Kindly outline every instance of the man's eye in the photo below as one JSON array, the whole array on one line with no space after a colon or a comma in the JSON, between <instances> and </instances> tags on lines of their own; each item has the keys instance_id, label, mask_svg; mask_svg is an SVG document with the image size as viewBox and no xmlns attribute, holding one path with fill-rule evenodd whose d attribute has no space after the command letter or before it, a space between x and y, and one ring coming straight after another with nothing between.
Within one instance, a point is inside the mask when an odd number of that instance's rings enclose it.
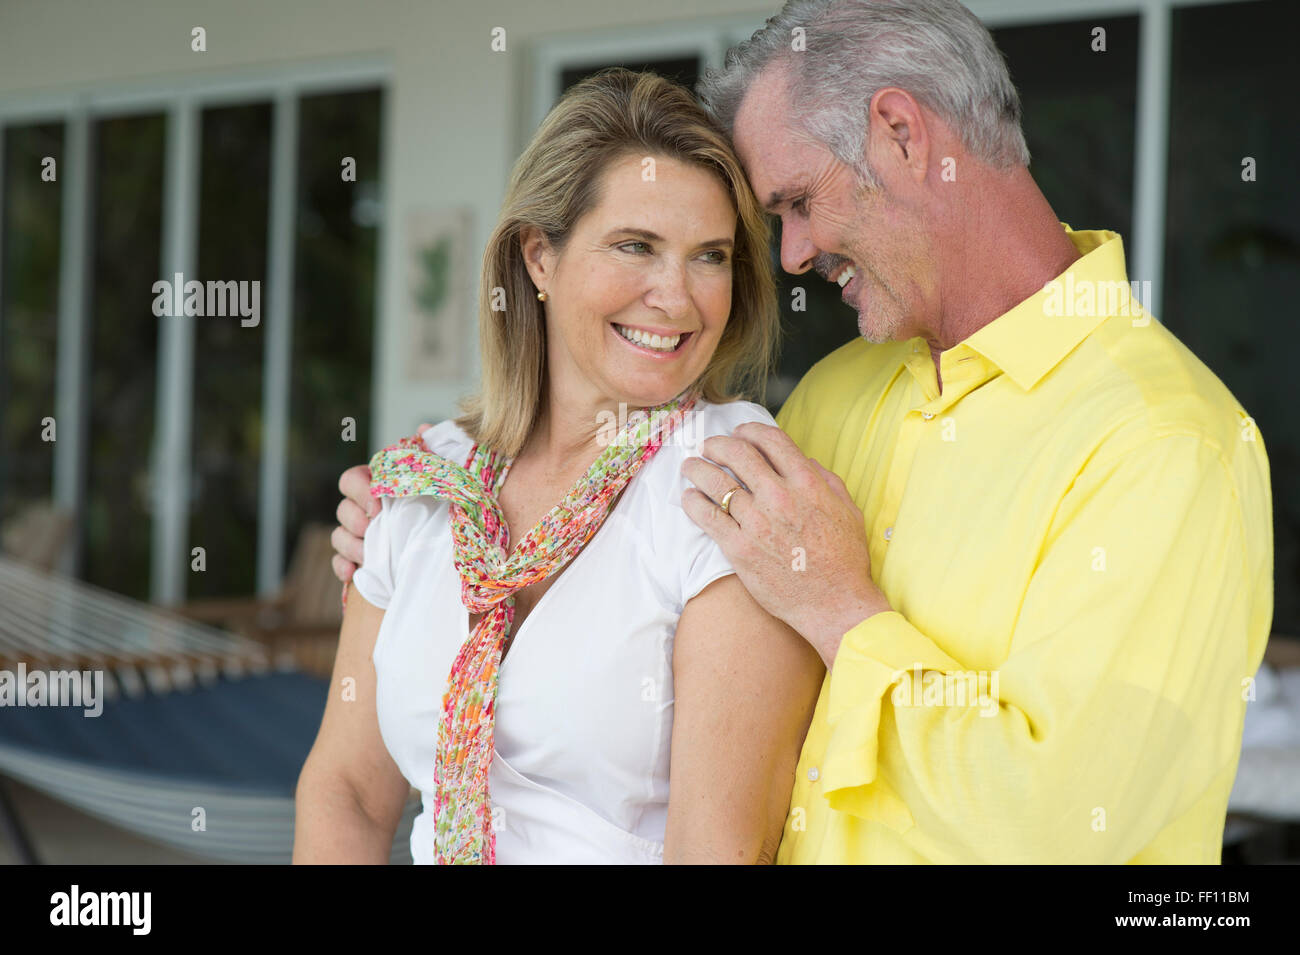
<instances>
[{"instance_id":1,"label":"man's eye","mask_svg":"<svg viewBox=\"0 0 1300 955\"><path fill-rule=\"evenodd\" d=\"M648 253L649 249L649 244L642 241L632 241L624 243L619 246L620 249L626 251L631 251L635 254L643 254L638 250L634 251L628 247L638 247Z\"/></svg>"}]
</instances>

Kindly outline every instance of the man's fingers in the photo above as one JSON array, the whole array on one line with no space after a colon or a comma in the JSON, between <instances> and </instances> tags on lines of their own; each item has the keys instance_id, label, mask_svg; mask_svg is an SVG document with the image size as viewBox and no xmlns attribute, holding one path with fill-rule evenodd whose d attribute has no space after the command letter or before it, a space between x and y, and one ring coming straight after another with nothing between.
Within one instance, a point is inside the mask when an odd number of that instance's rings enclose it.
<instances>
[{"instance_id":1,"label":"man's fingers","mask_svg":"<svg viewBox=\"0 0 1300 955\"><path fill-rule=\"evenodd\" d=\"M792 439L780 428L759 422L749 421L737 426L732 432L732 437L742 439L754 445L770 463L774 470L783 477L789 477L808 460Z\"/></svg>"},{"instance_id":2,"label":"man's fingers","mask_svg":"<svg viewBox=\"0 0 1300 955\"><path fill-rule=\"evenodd\" d=\"M700 444L700 453L706 458L730 470L745 487L761 495L781 476L756 446L743 438L726 435L716 435L708 438ZM729 486L735 486L737 481L733 480Z\"/></svg>"},{"instance_id":3,"label":"man's fingers","mask_svg":"<svg viewBox=\"0 0 1300 955\"><path fill-rule=\"evenodd\" d=\"M720 508L723 497L733 488L741 486L740 482L711 462L699 457L688 457L682 462L681 473L691 481L706 499L711 507ZM739 521L736 509L743 496L745 505L749 502L750 492L742 487L730 500L727 517Z\"/></svg>"},{"instance_id":4,"label":"man's fingers","mask_svg":"<svg viewBox=\"0 0 1300 955\"><path fill-rule=\"evenodd\" d=\"M361 511L356 503L348 499L342 499L336 510L336 516L339 523L348 534L358 538L363 538L370 523L371 518Z\"/></svg>"},{"instance_id":5,"label":"man's fingers","mask_svg":"<svg viewBox=\"0 0 1300 955\"><path fill-rule=\"evenodd\" d=\"M364 559L364 543L361 537L353 535L344 527L339 526L333 530L331 536L331 543L338 555L355 565L360 565Z\"/></svg>"},{"instance_id":6,"label":"man's fingers","mask_svg":"<svg viewBox=\"0 0 1300 955\"><path fill-rule=\"evenodd\" d=\"M734 558L732 549L736 542L736 535L740 533L739 526L732 517L722 512L719 507L702 492L694 488L688 488L682 493L681 504L688 517L717 543L728 557Z\"/></svg>"},{"instance_id":7,"label":"man's fingers","mask_svg":"<svg viewBox=\"0 0 1300 955\"><path fill-rule=\"evenodd\" d=\"M346 583L351 579L356 569L356 565L346 560L340 554L335 554L332 558L332 566L334 574L341 582Z\"/></svg>"},{"instance_id":8,"label":"man's fingers","mask_svg":"<svg viewBox=\"0 0 1300 955\"><path fill-rule=\"evenodd\" d=\"M371 473L368 465L357 465L343 472L339 481L339 490L345 497L356 503L364 514L371 516L379 512L380 507L379 502L371 497L369 491Z\"/></svg>"},{"instance_id":9,"label":"man's fingers","mask_svg":"<svg viewBox=\"0 0 1300 955\"><path fill-rule=\"evenodd\" d=\"M823 466L815 459L809 458L811 462L832 490L842 499L856 508L857 504L841 478L836 474Z\"/></svg>"}]
</instances>

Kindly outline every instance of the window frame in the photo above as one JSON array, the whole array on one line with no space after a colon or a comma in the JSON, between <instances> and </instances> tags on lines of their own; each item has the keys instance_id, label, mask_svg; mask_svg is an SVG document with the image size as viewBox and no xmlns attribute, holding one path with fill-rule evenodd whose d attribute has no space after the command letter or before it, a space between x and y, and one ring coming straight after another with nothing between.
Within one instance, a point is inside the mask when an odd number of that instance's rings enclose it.
<instances>
[{"instance_id":1,"label":"window frame","mask_svg":"<svg viewBox=\"0 0 1300 955\"><path fill-rule=\"evenodd\" d=\"M1255 2L1251 0L1055 0L1049 9L1040 0L962 0L990 28L1028 26L1093 17L1137 16L1139 37L1132 236L1125 236L1131 280L1149 282L1148 312L1161 316L1166 216L1171 61L1170 38L1173 9L1200 5ZM562 70L636 58L637 60L698 55L704 68L721 66L727 48L748 38L760 25L759 15L749 14L687 21L654 28L635 26L540 37L533 42L531 65L531 99L516 151L520 150L558 96Z\"/></svg>"},{"instance_id":2,"label":"window frame","mask_svg":"<svg viewBox=\"0 0 1300 955\"><path fill-rule=\"evenodd\" d=\"M386 114L380 117L381 142L386 135L394 72L389 57L366 55L161 79L126 81L0 98L0 162L6 127L58 121L65 125L65 146L59 176L64 188L59 274L56 412L60 440L55 443L53 500L79 520L84 511L85 430L86 358L91 241L89 224L90 123L113 116L166 113L161 252L161 276L197 274L201 110L270 100L273 109L268 232L266 339L263 368L264 429L260 461L256 576L259 595L270 596L281 587L285 562L294 251L297 194L298 104L301 97L380 87ZM150 600L164 606L184 601L189 568L188 509L192 472L194 316L171 316L159 329L157 421L150 461L154 514L151 530ZM58 569L69 574L77 564L78 556L70 547ZM383 228L377 242L377 268L381 269L387 249ZM376 282L376 315L380 315L382 282ZM0 188L0 222L5 213Z\"/></svg>"}]
</instances>

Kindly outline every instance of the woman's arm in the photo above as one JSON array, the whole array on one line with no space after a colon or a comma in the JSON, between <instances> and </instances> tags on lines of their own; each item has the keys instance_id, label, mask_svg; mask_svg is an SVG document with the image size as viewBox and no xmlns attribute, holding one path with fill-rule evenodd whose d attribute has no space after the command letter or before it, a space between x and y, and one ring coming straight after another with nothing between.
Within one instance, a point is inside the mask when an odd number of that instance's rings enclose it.
<instances>
[{"instance_id":1,"label":"woman's arm","mask_svg":"<svg viewBox=\"0 0 1300 955\"><path fill-rule=\"evenodd\" d=\"M319 733L302 769L295 794L296 815L293 863L388 863L393 839L410 788L391 758L379 732L375 698L377 681L371 657L384 612L363 599L354 586L347 602L330 689Z\"/></svg>"},{"instance_id":2,"label":"woman's arm","mask_svg":"<svg viewBox=\"0 0 1300 955\"><path fill-rule=\"evenodd\" d=\"M675 696L665 863L772 863L782 835L798 758L826 670L817 653L795 632L760 608L734 574L713 582L686 605L676 632L673 661Z\"/></svg>"}]
</instances>

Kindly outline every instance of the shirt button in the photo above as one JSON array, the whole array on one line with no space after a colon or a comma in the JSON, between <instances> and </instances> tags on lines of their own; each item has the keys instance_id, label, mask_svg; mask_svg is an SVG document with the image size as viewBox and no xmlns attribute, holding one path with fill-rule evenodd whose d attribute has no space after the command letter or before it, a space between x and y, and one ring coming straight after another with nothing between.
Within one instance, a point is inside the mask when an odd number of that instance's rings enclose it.
<instances>
[{"instance_id":1,"label":"shirt button","mask_svg":"<svg viewBox=\"0 0 1300 955\"><path fill-rule=\"evenodd\" d=\"M934 413L923 412L922 415L925 420L929 420L934 417Z\"/></svg>"},{"instance_id":2,"label":"shirt button","mask_svg":"<svg viewBox=\"0 0 1300 955\"><path fill-rule=\"evenodd\" d=\"M815 767L810 767L807 774L809 780L815 782L819 777L819 770Z\"/></svg>"},{"instance_id":3,"label":"shirt button","mask_svg":"<svg viewBox=\"0 0 1300 955\"><path fill-rule=\"evenodd\" d=\"M892 526L886 528L883 536L886 541L890 541L892 538L892 533L893 529Z\"/></svg>"}]
</instances>

